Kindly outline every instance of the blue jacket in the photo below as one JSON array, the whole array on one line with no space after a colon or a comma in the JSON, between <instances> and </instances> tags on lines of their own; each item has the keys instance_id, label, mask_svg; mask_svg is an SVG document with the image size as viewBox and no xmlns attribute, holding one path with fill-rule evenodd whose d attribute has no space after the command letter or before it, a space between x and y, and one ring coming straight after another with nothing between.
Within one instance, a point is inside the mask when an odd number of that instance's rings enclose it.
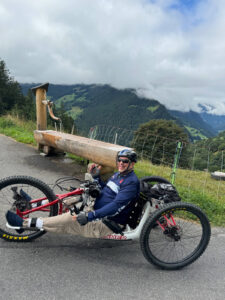
<instances>
[{"instance_id":1,"label":"blue jacket","mask_svg":"<svg viewBox=\"0 0 225 300\"><path fill-rule=\"evenodd\" d=\"M138 179L133 170L129 174L123 175L118 172L111 177L106 184L101 181L100 178L98 179L100 184L103 188L100 196L96 199L94 207L94 211L88 213L88 221L92 221L98 219L108 216L112 220L119 224L126 224L127 219L131 209L132 209L131 205L127 206L129 203L133 201L138 197L140 189L140 184Z\"/></svg>"}]
</instances>

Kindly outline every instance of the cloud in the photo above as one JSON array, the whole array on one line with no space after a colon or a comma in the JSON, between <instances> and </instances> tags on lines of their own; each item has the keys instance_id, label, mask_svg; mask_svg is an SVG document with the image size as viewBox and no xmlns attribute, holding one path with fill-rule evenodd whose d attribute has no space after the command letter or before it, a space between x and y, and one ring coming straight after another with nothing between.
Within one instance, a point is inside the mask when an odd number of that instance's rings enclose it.
<instances>
[{"instance_id":1,"label":"cloud","mask_svg":"<svg viewBox=\"0 0 225 300\"><path fill-rule=\"evenodd\" d=\"M136 88L142 95L159 100L169 108L183 110L199 110L199 103L214 107L212 112L218 114L225 114L225 87L224 83L225 73L225 6L223 0L189 1L189 5L183 6L181 0L90 0L41 0L37 1L21 0L9 0L0 2L0 32L1 36L0 53L0 58L4 60L15 79L20 82L45 82L70 84L75 83L107 83L119 88Z\"/></svg>"}]
</instances>

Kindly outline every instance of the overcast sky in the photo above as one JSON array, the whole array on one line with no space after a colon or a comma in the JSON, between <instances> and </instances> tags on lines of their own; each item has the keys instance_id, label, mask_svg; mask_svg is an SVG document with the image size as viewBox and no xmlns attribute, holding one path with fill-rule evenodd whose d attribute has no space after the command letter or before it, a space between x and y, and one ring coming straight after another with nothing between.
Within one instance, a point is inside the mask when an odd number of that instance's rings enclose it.
<instances>
[{"instance_id":1,"label":"overcast sky","mask_svg":"<svg viewBox=\"0 0 225 300\"><path fill-rule=\"evenodd\" d=\"M156 99L171 109L199 111L198 103L204 104L215 114L225 114L225 0L51 0L0 0L0 59L4 60L11 74L18 82L37 83L47 82L60 84L91 83L109 84L118 88L136 88L141 95Z\"/></svg>"}]
</instances>

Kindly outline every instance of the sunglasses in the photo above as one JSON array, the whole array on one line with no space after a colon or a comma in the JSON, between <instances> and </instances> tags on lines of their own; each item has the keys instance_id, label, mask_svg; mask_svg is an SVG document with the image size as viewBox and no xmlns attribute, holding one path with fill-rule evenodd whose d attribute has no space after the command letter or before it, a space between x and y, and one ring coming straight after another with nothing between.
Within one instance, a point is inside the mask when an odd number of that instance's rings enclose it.
<instances>
[{"instance_id":1,"label":"sunglasses","mask_svg":"<svg viewBox=\"0 0 225 300\"><path fill-rule=\"evenodd\" d=\"M124 159L118 158L118 162L127 163L129 163L129 160L128 159Z\"/></svg>"}]
</instances>

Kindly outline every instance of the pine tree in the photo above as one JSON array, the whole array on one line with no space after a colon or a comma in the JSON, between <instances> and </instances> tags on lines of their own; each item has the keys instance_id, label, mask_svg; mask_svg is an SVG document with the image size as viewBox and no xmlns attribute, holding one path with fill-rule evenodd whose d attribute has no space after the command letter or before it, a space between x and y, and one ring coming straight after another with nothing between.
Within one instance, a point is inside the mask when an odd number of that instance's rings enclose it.
<instances>
[{"instance_id":1,"label":"pine tree","mask_svg":"<svg viewBox=\"0 0 225 300\"><path fill-rule=\"evenodd\" d=\"M1 106L0 110L0 114L3 114L12 110L13 106L14 108L17 103L18 106L23 103L24 98L19 84L11 77L10 76L9 72L6 68L5 62L2 60L0 60L0 102Z\"/></svg>"}]
</instances>

